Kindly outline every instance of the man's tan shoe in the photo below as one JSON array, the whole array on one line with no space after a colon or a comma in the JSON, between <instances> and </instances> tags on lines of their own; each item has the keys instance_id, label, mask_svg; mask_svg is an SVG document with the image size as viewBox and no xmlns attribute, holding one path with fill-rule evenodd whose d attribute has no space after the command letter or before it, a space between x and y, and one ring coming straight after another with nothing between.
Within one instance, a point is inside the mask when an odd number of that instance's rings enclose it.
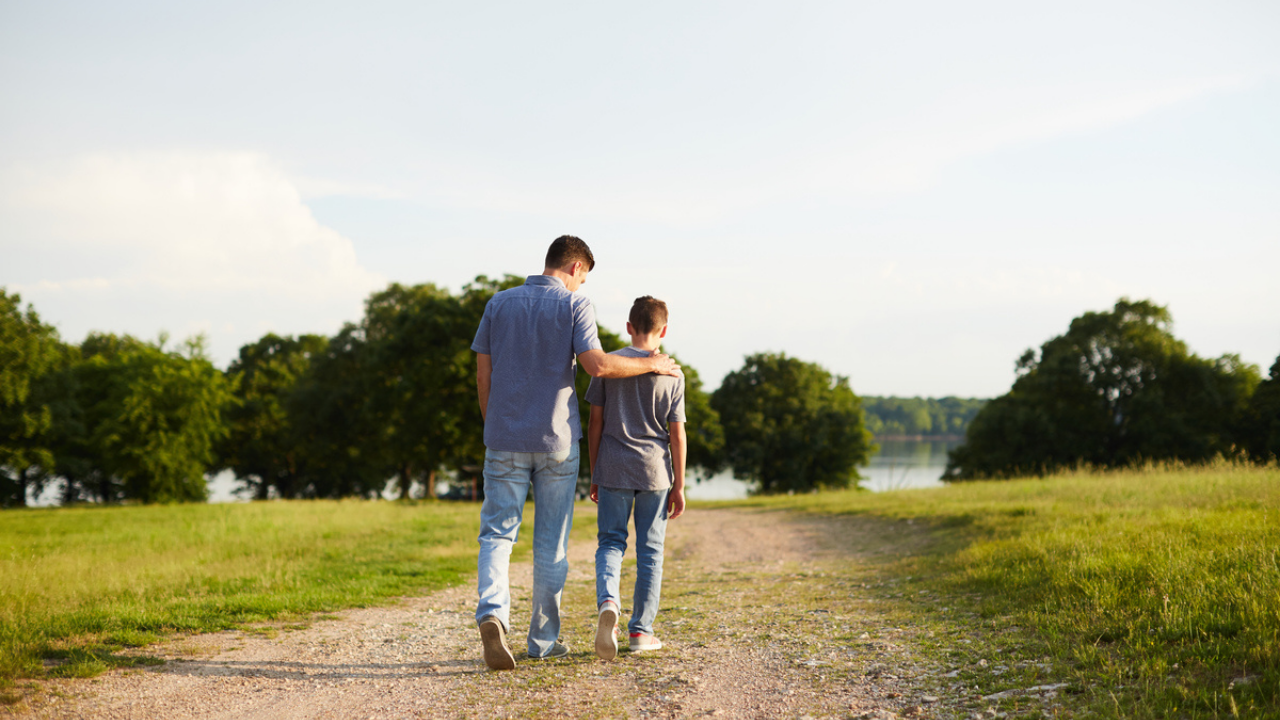
<instances>
[{"instance_id":1,"label":"man's tan shoe","mask_svg":"<svg viewBox=\"0 0 1280 720\"><path fill-rule=\"evenodd\" d=\"M507 644L505 637L506 633L501 621L491 615L484 617L479 626L483 646L484 660L489 668L495 670L511 670L515 668L515 660Z\"/></svg>"}]
</instances>

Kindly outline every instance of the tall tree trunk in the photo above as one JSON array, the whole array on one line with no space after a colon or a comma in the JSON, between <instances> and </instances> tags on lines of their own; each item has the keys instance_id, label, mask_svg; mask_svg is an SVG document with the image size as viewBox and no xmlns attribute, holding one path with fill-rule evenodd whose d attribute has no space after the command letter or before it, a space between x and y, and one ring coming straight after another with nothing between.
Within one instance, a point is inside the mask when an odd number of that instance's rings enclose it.
<instances>
[{"instance_id":1,"label":"tall tree trunk","mask_svg":"<svg viewBox=\"0 0 1280 720\"><path fill-rule=\"evenodd\" d=\"M400 490L399 499L409 499L412 481L411 476L411 464L405 463L400 467L399 480Z\"/></svg>"},{"instance_id":2,"label":"tall tree trunk","mask_svg":"<svg viewBox=\"0 0 1280 720\"><path fill-rule=\"evenodd\" d=\"M285 468L279 480L280 485L276 489L279 497L294 499L300 491L296 463L292 452L285 453ZM268 491L267 488L262 488L262 499L266 499Z\"/></svg>"},{"instance_id":3,"label":"tall tree trunk","mask_svg":"<svg viewBox=\"0 0 1280 720\"><path fill-rule=\"evenodd\" d=\"M27 493L31 483L31 479L28 474L32 469L29 467L23 469L19 474L18 479L19 507L25 507L28 505L27 498Z\"/></svg>"}]
</instances>

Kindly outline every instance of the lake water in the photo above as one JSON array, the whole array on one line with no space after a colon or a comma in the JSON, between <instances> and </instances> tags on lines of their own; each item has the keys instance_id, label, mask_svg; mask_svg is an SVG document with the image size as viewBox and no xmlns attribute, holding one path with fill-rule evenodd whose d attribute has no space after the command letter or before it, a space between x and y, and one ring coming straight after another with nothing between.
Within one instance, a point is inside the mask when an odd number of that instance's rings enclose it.
<instances>
[{"instance_id":1,"label":"lake water","mask_svg":"<svg viewBox=\"0 0 1280 720\"><path fill-rule=\"evenodd\" d=\"M936 487L941 485L940 478L945 467L948 451L958 445L960 441L922 440L878 440L879 451L859 473L863 478L861 486L877 492L900 489ZM725 472L701 482L695 482L691 476L688 480L687 497L694 500L729 500L746 498L749 491L749 485L732 477L731 473ZM230 472L224 471L210 480L210 502L232 502L245 500L235 493L238 485ZM56 504L59 495L56 487L50 487L41 498L30 497L29 503L36 506Z\"/></svg>"},{"instance_id":2,"label":"lake water","mask_svg":"<svg viewBox=\"0 0 1280 720\"><path fill-rule=\"evenodd\" d=\"M880 449L867 466L858 469L862 477L861 486L875 492L900 489L936 487L942 485L940 479L945 468L948 452L962 441L934 440L877 440ZM747 496L750 488L747 483L734 479L728 471L701 482L694 482L690 477L686 492L687 498L697 500L721 500L740 499Z\"/></svg>"}]
</instances>

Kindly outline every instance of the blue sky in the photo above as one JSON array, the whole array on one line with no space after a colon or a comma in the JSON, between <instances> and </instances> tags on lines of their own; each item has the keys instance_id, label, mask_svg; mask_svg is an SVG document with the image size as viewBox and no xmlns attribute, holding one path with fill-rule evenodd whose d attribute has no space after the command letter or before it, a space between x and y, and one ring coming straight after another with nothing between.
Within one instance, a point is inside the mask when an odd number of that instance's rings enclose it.
<instances>
[{"instance_id":1,"label":"blue sky","mask_svg":"<svg viewBox=\"0 0 1280 720\"><path fill-rule=\"evenodd\" d=\"M1202 356L1236 352L1266 369L1280 351L1280 21L1276 3L1075 3L1054 8L1024 3L650 3L640 8L600 3L110 3L6 2L0 10L0 285L22 294L71 341L94 329L141 335L206 333L219 364L266 331L331 333L360 315L362 298L389 282L430 282L456 289L478 274L537 273L546 244L564 232L586 238L600 263L585 286L604 325L620 331L632 298L651 293L670 302L673 320L667 344L715 385L750 352L782 350L847 376L858 393L993 396L1008 389L1019 353L1063 331L1072 317L1127 296L1169 305L1177 334Z\"/></svg>"}]
</instances>

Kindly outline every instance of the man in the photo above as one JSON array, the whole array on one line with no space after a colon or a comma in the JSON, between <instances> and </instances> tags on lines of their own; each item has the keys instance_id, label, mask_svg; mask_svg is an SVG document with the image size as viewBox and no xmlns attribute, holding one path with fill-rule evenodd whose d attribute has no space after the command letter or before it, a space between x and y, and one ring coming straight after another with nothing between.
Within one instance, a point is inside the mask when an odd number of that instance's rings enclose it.
<instances>
[{"instance_id":1,"label":"man","mask_svg":"<svg viewBox=\"0 0 1280 720\"><path fill-rule=\"evenodd\" d=\"M578 442L582 435L574 386L575 358L592 377L623 378L651 372L679 374L678 366L665 354L638 358L604 354L597 334L594 309L589 299L576 293L596 263L588 245L578 237L560 236L549 246L542 275L528 276L525 285L495 294L486 307L471 349L477 353L477 384L480 407L485 424L484 501L481 514L477 617L487 666L492 669L514 669L514 658L506 642L510 609L508 570L511 549L517 539L527 494L532 486L536 511L533 542L534 578L528 648L530 658L564 657L570 650L559 641L561 595L567 572L567 547L579 466Z\"/></svg>"}]
</instances>

